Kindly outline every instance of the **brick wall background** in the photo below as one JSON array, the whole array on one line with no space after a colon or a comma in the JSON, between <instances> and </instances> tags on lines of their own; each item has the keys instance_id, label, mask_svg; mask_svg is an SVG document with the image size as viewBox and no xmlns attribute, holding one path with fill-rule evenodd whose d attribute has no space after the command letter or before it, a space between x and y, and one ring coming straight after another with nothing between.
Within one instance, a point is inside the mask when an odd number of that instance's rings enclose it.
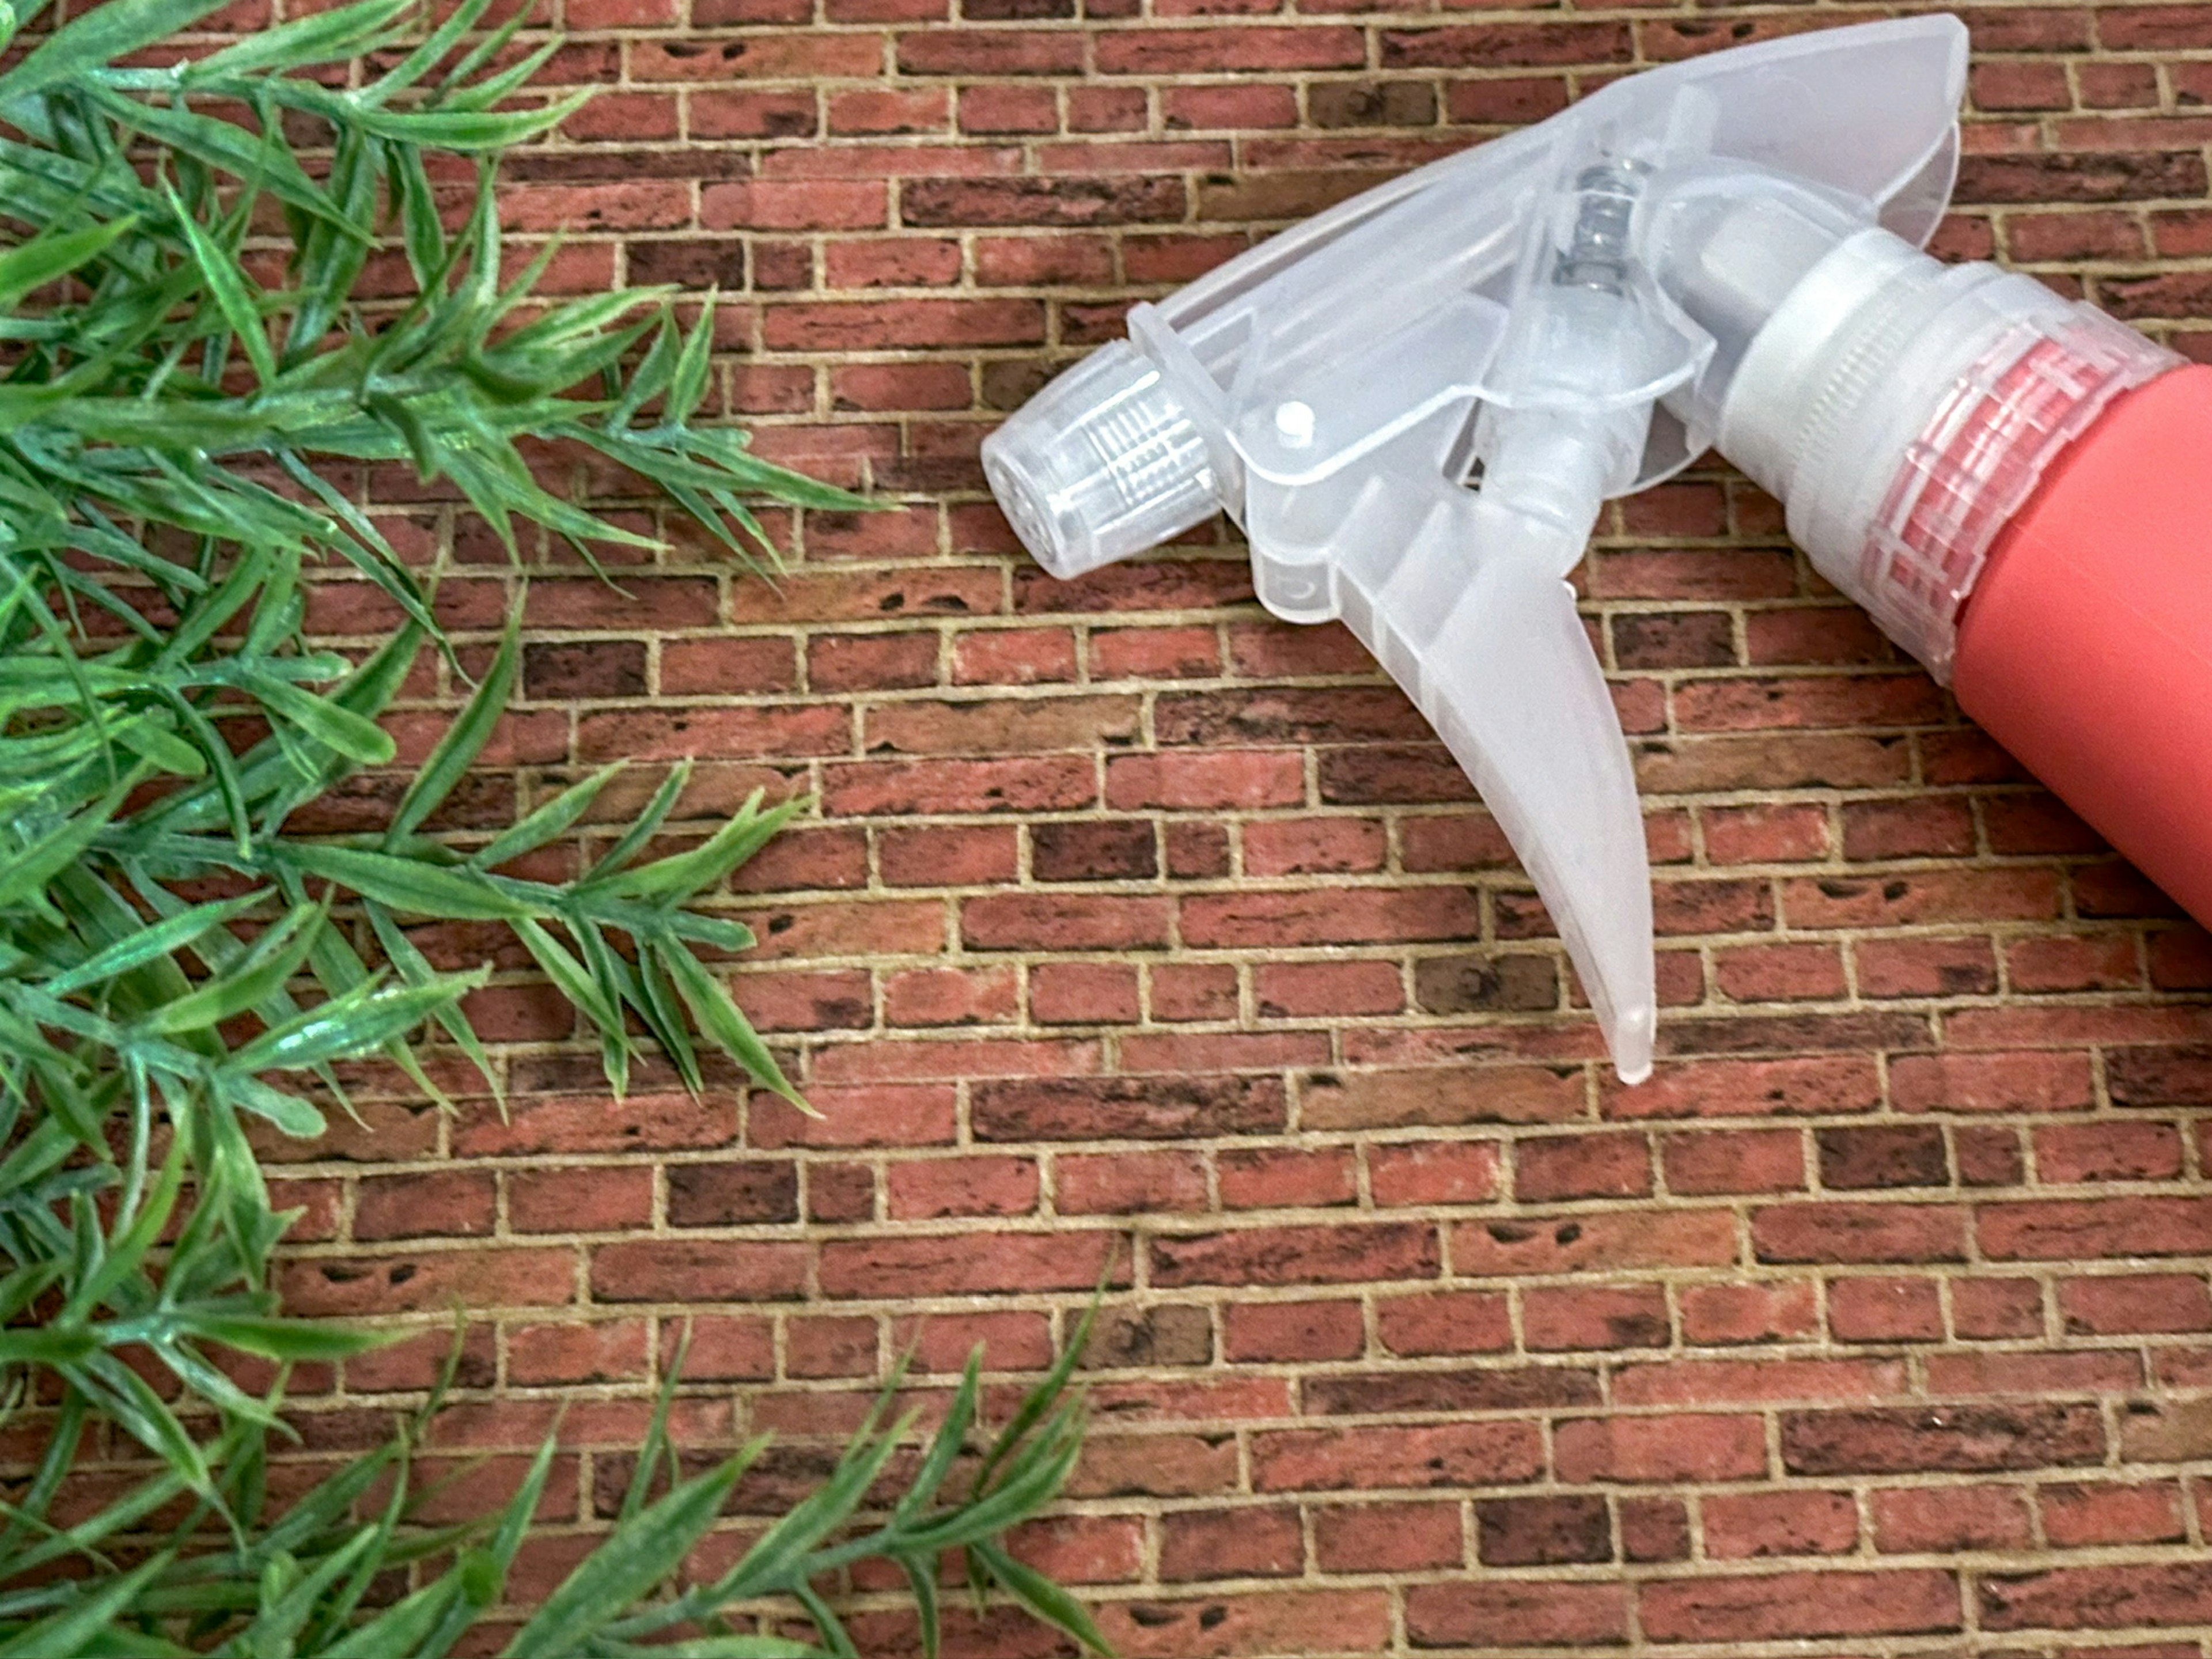
<instances>
[{"instance_id":1,"label":"brick wall background","mask_svg":"<svg viewBox=\"0 0 2212 1659\"><path fill-rule=\"evenodd\" d=\"M769 1428L786 1437L739 1509L785 1498L909 1342L925 1401L977 1340L1007 1382L1042 1364L1103 1270L1115 1286L1093 1356L1094 1440L1066 1512L1028 1540L1132 1656L1317 1656L1415 1650L2197 1655L2212 1622L2212 945L2017 771L1789 549L1772 501L1705 469L1621 508L1583 575L1646 788L1668 1005L1657 1079L1619 1090L1525 880L1440 746L1344 634L1275 625L1250 601L1243 554L1217 526L1159 556L1060 586L1018 555L972 461L992 422L1154 295L1327 202L1559 106L1631 66L1875 13L1832 6L1371 9L1348 0L568 0L554 81L608 88L556 141L513 162L506 218L519 238L571 232L556 280L719 286L727 401L769 453L881 493L896 512L786 524L791 570L774 590L694 550L627 571L617 595L561 565L532 583L526 687L471 810L489 823L611 756L639 760L627 806L676 756L700 757L689 811L702 823L755 786L819 794L820 812L759 859L734 902L766 941L738 986L825 1115L653 1080L615 1104L557 1004L519 971L479 1000L515 1097L511 1122L476 1098L453 1121L400 1097L295 1158L289 1195L309 1208L286 1285L296 1308L418 1322L418 1340L308 1382L312 1451L371 1435L434 1370L456 1301L471 1310L449 1454L522 1449L556 1420L574 1451L532 1552L543 1569L608 1500L683 1320L696 1329L681 1423L702 1443ZM1970 6L1979 56L1951 254L2003 254L2212 359L2212 6ZM501 562L441 503L392 508L453 545L449 613L488 626ZM962 1653L1030 1656L1052 1644L999 1617L960 1624ZM910 1630L892 1597L860 1622L872 1655L906 1652ZM339 635L379 625L337 586L323 601ZM424 682L407 741L426 747L445 688Z\"/></svg>"}]
</instances>

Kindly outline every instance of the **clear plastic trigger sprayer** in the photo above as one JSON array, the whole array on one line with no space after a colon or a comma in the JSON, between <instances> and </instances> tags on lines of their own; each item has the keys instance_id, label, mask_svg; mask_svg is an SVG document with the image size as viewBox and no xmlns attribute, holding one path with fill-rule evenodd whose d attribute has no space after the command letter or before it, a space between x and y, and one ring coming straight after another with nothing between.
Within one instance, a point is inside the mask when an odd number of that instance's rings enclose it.
<instances>
[{"instance_id":1,"label":"clear plastic trigger sprayer","mask_svg":"<svg viewBox=\"0 0 2212 1659\"><path fill-rule=\"evenodd\" d=\"M1928 349L1929 318L1960 350L2027 313L2069 309L2035 283L1984 267L1943 268L1918 251L1948 201L1967 58L1964 27L1944 15L1829 30L1729 51L1620 80L1555 118L1389 182L1283 234L1128 319L1128 335L1065 372L984 443L988 480L1024 544L1052 573L1066 579L1154 546L1224 509L1246 532L1261 601L1291 622L1345 621L1433 724L1510 839L1558 925L1625 1081L1650 1073L1656 1030L1652 908L1641 812L1622 730L1568 582L1604 502L1669 477L1714 444L1786 501L1793 532L1821 568L1942 673L1941 595L1902 599L1903 575L1869 576L1863 555L1905 443L1882 424Z\"/></svg>"}]
</instances>

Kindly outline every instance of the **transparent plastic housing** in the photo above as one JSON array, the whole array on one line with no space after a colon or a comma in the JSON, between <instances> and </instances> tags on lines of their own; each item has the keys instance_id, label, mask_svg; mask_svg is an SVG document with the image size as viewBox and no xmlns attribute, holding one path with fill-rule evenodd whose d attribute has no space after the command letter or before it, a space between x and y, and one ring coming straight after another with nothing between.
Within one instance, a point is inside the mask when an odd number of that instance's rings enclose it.
<instances>
[{"instance_id":1,"label":"transparent plastic housing","mask_svg":"<svg viewBox=\"0 0 2212 1659\"><path fill-rule=\"evenodd\" d=\"M2037 282L1982 262L1948 267L1878 228L1840 240L1776 301L1729 378L1718 414L1721 450L1783 501L1790 532L1826 579L1867 608L1884 631L1948 684L1955 657L1958 618L2000 531L2031 495L2046 469L2119 393L2179 364L2179 357L2088 307L2063 300ZM1719 240L1741 240L1752 232L1741 222L1721 227ZM1683 302L1695 310L1702 302L1686 283Z\"/></svg>"},{"instance_id":2,"label":"transparent plastic housing","mask_svg":"<svg viewBox=\"0 0 2212 1659\"><path fill-rule=\"evenodd\" d=\"M1125 342L1094 352L1048 384L1022 411L984 441L981 456L988 482L1024 544L1054 576L1066 580L1151 548L1203 522L1220 507L1204 435L1167 387L1160 370Z\"/></svg>"},{"instance_id":3,"label":"transparent plastic housing","mask_svg":"<svg viewBox=\"0 0 2212 1659\"><path fill-rule=\"evenodd\" d=\"M1908 441L1861 544L1858 592L1886 631L1948 684L1955 665L1960 615L1984 569L1995 538L2034 492L2050 465L2097 421L2116 396L2183 364L2184 359L2087 307L2075 306L2060 314L2034 316L2007 331L1942 393L1918 433Z\"/></svg>"},{"instance_id":4,"label":"transparent plastic housing","mask_svg":"<svg viewBox=\"0 0 2212 1659\"><path fill-rule=\"evenodd\" d=\"M1955 17L1931 16L1822 31L1726 51L1616 80L1552 119L1410 173L1317 216L1129 318L1130 336L1064 373L984 443L985 473L1018 535L1048 570L1070 577L1155 545L1224 509L1246 530L1261 603L1293 622L1345 621L1433 724L1508 834L1560 930L1625 1079L1648 1074L1656 1048L1653 933L1645 841L1632 770L1607 684L1566 582L1605 501L1671 476L1712 444L1772 317L1841 244L1880 225L1910 248L1933 229L1948 197L1966 61L1966 33Z\"/></svg>"}]
</instances>

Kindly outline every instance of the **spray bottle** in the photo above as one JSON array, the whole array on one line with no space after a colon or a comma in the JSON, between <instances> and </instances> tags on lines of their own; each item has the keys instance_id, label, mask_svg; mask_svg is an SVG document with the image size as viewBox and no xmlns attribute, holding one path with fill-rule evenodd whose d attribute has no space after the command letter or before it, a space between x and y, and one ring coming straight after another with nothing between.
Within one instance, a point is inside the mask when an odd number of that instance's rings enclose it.
<instances>
[{"instance_id":1,"label":"spray bottle","mask_svg":"<svg viewBox=\"0 0 2212 1659\"><path fill-rule=\"evenodd\" d=\"M1508 836L1558 924L1625 1082L1649 1075L1656 1032L1652 914L1644 830L1625 739L1568 582L1604 501L1664 480L1713 447L1784 503L1790 532L1819 570L1956 693L1963 708L2196 915L2212 922L2212 568L2202 527L2212 506L2212 368L2197 368L2095 311L1985 262L1948 266L1923 253L1954 179L1968 40L1953 16L1842 27L1727 52L1618 81L1557 117L1376 187L1265 243L1127 320L1127 335L1065 372L984 443L986 477L1024 544L1063 579L1153 547L1224 508L1247 534L1261 602L1286 621L1345 621L1433 724Z\"/></svg>"}]
</instances>

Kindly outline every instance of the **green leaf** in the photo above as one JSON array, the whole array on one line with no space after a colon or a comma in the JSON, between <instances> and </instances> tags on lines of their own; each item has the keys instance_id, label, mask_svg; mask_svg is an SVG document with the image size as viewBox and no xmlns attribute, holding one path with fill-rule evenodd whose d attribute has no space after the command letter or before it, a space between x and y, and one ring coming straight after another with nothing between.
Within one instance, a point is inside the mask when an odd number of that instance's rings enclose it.
<instances>
[{"instance_id":1,"label":"green leaf","mask_svg":"<svg viewBox=\"0 0 2212 1659\"><path fill-rule=\"evenodd\" d=\"M665 421L672 423L686 421L696 408L707 387L713 341L715 295L711 292L702 300L700 317L687 339L672 378L666 398Z\"/></svg>"},{"instance_id":2,"label":"green leaf","mask_svg":"<svg viewBox=\"0 0 2212 1659\"><path fill-rule=\"evenodd\" d=\"M12 309L27 295L76 269L137 228L137 220L126 217L71 230L50 230L0 255L0 309Z\"/></svg>"},{"instance_id":3,"label":"green leaf","mask_svg":"<svg viewBox=\"0 0 2212 1659\"><path fill-rule=\"evenodd\" d=\"M691 762L685 758L672 767L636 819L593 867L586 878L586 884L617 872L651 841L674 807L690 776Z\"/></svg>"},{"instance_id":4,"label":"green leaf","mask_svg":"<svg viewBox=\"0 0 2212 1659\"><path fill-rule=\"evenodd\" d=\"M185 85L269 70L304 68L358 54L409 9L410 0L357 0L352 3L261 30L209 56L180 66L177 76Z\"/></svg>"},{"instance_id":5,"label":"green leaf","mask_svg":"<svg viewBox=\"0 0 2212 1659\"><path fill-rule=\"evenodd\" d=\"M754 1079L809 1115L817 1115L785 1077L778 1062L721 986L686 950L672 947L658 953L678 993L697 1022L702 1033L738 1061Z\"/></svg>"},{"instance_id":6,"label":"green leaf","mask_svg":"<svg viewBox=\"0 0 2212 1659\"><path fill-rule=\"evenodd\" d=\"M603 1644L604 1650L624 1659L822 1659L823 1650L813 1645L778 1638L731 1634L635 1646L628 1644Z\"/></svg>"},{"instance_id":7,"label":"green leaf","mask_svg":"<svg viewBox=\"0 0 2212 1659\"><path fill-rule=\"evenodd\" d=\"M582 963L538 922L526 918L514 921L509 925L555 986L601 1030L620 1038L623 1020L617 1004L607 996Z\"/></svg>"},{"instance_id":8,"label":"green leaf","mask_svg":"<svg viewBox=\"0 0 2212 1659\"><path fill-rule=\"evenodd\" d=\"M109 1246L95 1270L81 1272L58 1319L64 1324L83 1321L132 1275L137 1273L169 1219L183 1188L185 1171L185 1148L181 1138L173 1142L158 1181L125 1230Z\"/></svg>"},{"instance_id":9,"label":"green leaf","mask_svg":"<svg viewBox=\"0 0 2212 1659\"><path fill-rule=\"evenodd\" d=\"M933 1554L915 1559L901 1556L897 1561L907 1580L915 1606L921 1638L924 1659L938 1659L941 1644L941 1613L934 1576L935 1560Z\"/></svg>"},{"instance_id":10,"label":"green leaf","mask_svg":"<svg viewBox=\"0 0 2212 1659\"><path fill-rule=\"evenodd\" d=\"M444 800L475 761L504 709L511 694L519 666L520 604L518 600L501 642L481 684L410 782L384 842L387 850L412 833Z\"/></svg>"},{"instance_id":11,"label":"green leaf","mask_svg":"<svg viewBox=\"0 0 2212 1659\"><path fill-rule=\"evenodd\" d=\"M720 1514L723 1502L744 1471L744 1461L734 1457L714 1469L681 1484L603 1542L557 1587L501 1651L510 1659L537 1659L537 1656L580 1650L591 1632L611 1623L674 1572Z\"/></svg>"},{"instance_id":12,"label":"green leaf","mask_svg":"<svg viewBox=\"0 0 2212 1659\"><path fill-rule=\"evenodd\" d=\"M1096 1294L1047 1375L1027 1392L1017 1411L994 1442L975 1475L971 1495L980 1496L989 1489L991 1480L1000 1465L1016 1454L1035 1425L1043 1419L1062 1395L1088 1343L1112 1266L1110 1256Z\"/></svg>"},{"instance_id":13,"label":"green leaf","mask_svg":"<svg viewBox=\"0 0 2212 1659\"><path fill-rule=\"evenodd\" d=\"M108 822L123 800L128 785L118 783L106 797L9 855L0 867L0 908L29 901L43 906L45 884L55 875L77 860Z\"/></svg>"},{"instance_id":14,"label":"green leaf","mask_svg":"<svg viewBox=\"0 0 2212 1659\"><path fill-rule=\"evenodd\" d=\"M927 1510L963 1449L979 1409L983 1345L978 1343L971 1351L944 1419L894 1513L896 1521L909 1522Z\"/></svg>"},{"instance_id":15,"label":"green leaf","mask_svg":"<svg viewBox=\"0 0 2212 1659\"><path fill-rule=\"evenodd\" d=\"M193 1316L194 1333L202 1340L286 1364L342 1358L375 1349L395 1340L397 1334L358 1329L297 1317L211 1313Z\"/></svg>"},{"instance_id":16,"label":"green leaf","mask_svg":"<svg viewBox=\"0 0 2212 1659\"><path fill-rule=\"evenodd\" d=\"M214 901L191 908L94 953L75 967L41 981L41 988L52 996L66 995L89 986L120 977L146 963L173 954L215 927L222 925L257 906L267 895L257 890L231 900Z\"/></svg>"},{"instance_id":17,"label":"green leaf","mask_svg":"<svg viewBox=\"0 0 2212 1659\"><path fill-rule=\"evenodd\" d=\"M988 1571L1016 1600L1040 1620L1067 1634L1083 1646L1100 1655L1110 1655L1112 1650L1084 1607L1073 1595L1041 1573L1018 1560L994 1543L978 1543L969 1547Z\"/></svg>"},{"instance_id":18,"label":"green leaf","mask_svg":"<svg viewBox=\"0 0 2212 1659\"><path fill-rule=\"evenodd\" d=\"M111 1622L118 1618L169 1565L167 1555L157 1555L129 1571L113 1575L78 1600L74 1606L20 1628L0 1643L0 1659L58 1659L58 1656L88 1656L104 1651L118 1652L100 1641Z\"/></svg>"},{"instance_id":19,"label":"green leaf","mask_svg":"<svg viewBox=\"0 0 2212 1659\"><path fill-rule=\"evenodd\" d=\"M128 127L161 142L181 156L267 189L289 204L361 241L371 235L368 227L348 222L283 145L256 137L234 124L191 111L137 100L96 85L87 92L106 114Z\"/></svg>"},{"instance_id":20,"label":"green leaf","mask_svg":"<svg viewBox=\"0 0 2212 1659\"><path fill-rule=\"evenodd\" d=\"M223 1074L230 1077L264 1070L301 1069L333 1060L371 1054L390 1041L412 1031L437 1010L483 983L487 975L479 973L447 975L427 985L363 990L322 1005L268 1032L236 1052Z\"/></svg>"},{"instance_id":21,"label":"green leaf","mask_svg":"<svg viewBox=\"0 0 2212 1659\"><path fill-rule=\"evenodd\" d=\"M173 1413L137 1373L109 1355L102 1354L70 1370L82 1386L91 1385L101 1410L135 1439L161 1457L180 1483L206 1499L215 1496L205 1455Z\"/></svg>"},{"instance_id":22,"label":"green leaf","mask_svg":"<svg viewBox=\"0 0 2212 1659\"><path fill-rule=\"evenodd\" d=\"M758 810L763 793L757 789L736 814L702 847L613 876L607 884L623 896L657 900L688 898L718 883L751 857L809 803L800 799L788 801L764 813Z\"/></svg>"},{"instance_id":23,"label":"green leaf","mask_svg":"<svg viewBox=\"0 0 2212 1659\"><path fill-rule=\"evenodd\" d=\"M383 906L371 902L365 907L379 943L406 984L428 985L437 978L435 971ZM433 1018L463 1051L491 1090L504 1117L506 1106L501 1076L458 1003L434 1009Z\"/></svg>"},{"instance_id":24,"label":"green leaf","mask_svg":"<svg viewBox=\"0 0 2212 1659\"><path fill-rule=\"evenodd\" d=\"M331 879L399 913L459 920L515 921L549 915L550 911L526 897L524 885L463 867L443 867L393 854L325 844L301 844L288 848L287 860L305 873Z\"/></svg>"},{"instance_id":25,"label":"green leaf","mask_svg":"<svg viewBox=\"0 0 2212 1659\"><path fill-rule=\"evenodd\" d=\"M250 1075L219 1073L215 1083L219 1095L237 1108L262 1117L295 1139L313 1139L325 1132L328 1122L319 1109L303 1098L275 1088ZM278 1062L271 1060L262 1063L273 1066Z\"/></svg>"},{"instance_id":26,"label":"green leaf","mask_svg":"<svg viewBox=\"0 0 2212 1659\"><path fill-rule=\"evenodd\" d=\"M320 913L314 905L301 905L295 908L261 935L245 956L194 991L157 1007L143 1023L143 1029L166 1036L215 1025L256 1008L282 989L301 969L313 945Z\"/></svg>"},{"instance_id":27,"label":"green leaf","mask_svg":"<svg viewBox=\"0 0 2212 1659\"><path fill-rule=\"evenodd\" d=\"M605 786L623 769L624 763L616 762L560 793L471 856L468 861L475 868L489 870L557 838L582 819Z\"/></svg>"},{"instance_id":28,"label":"green leaf","mask_svg":"<svg viewBox=\"0 0 2212 1659\"><path fill-rule=\"evenodd\" d=\"M190 246L210 296L214 299L233 335L240 340L264 386L275 380L277 373L276 360L258 307L249 290L250 281L230 251L219 245L202 227L166 180L163 187L178 227Z\"/></svg>"},{"instance_id":29,"label":"green leaf","mask_svg":"<svg viewBox=\"0 0 2212 1659\"><path fill-rule=\"evenodd\" d=\"M93 70L154 44L218 9L225 0L111 0L111 3L94 7L59 28L13 70L0 77L0 109L10 110L40 93L79 80Z\"/></svg>"},{"instance_id":30,"label":"green leaf","mask_svg":"<svg viewBox=\"0 0 2212 1659\"><path fill-rule=\"evenodd\" d=\"M354 712L333 698L318 696L286 680L268 674L247 671L239 674L240 681L271 711L339 756L363 764L376 765L391 762L395 753L394 740L371 720Z\"/></svg>"}]
</instances>

